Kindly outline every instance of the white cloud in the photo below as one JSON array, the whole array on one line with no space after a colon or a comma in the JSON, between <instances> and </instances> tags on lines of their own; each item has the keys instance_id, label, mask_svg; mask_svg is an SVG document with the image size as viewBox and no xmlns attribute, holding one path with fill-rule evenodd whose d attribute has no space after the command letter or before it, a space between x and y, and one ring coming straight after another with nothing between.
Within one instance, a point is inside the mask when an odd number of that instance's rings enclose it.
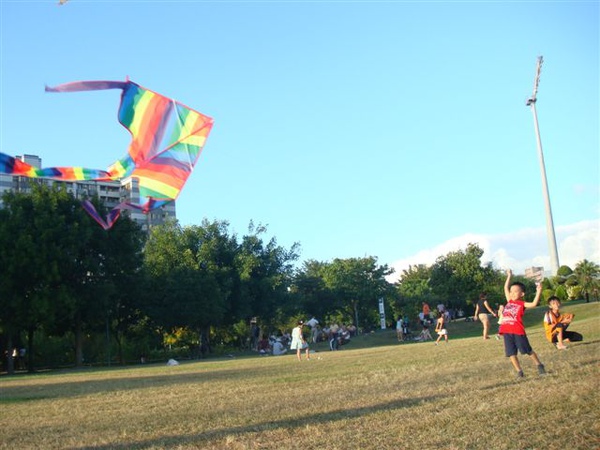
<instances>
[{"instance_id":1,"label":"white cloud","mask_svg":"<svg viewBox=\"0 0 600 450\"><path fill-rule=\"evenodd\" d=\"M469 243L477 243L484 251L482 262L491 261L496 268L503 269L511 268L515 273L524 273L526 268L534 266L542 266L547 272L550 268L550 260L547 237L545 228L529 228L520 230L507 234L494 235L468 234L453 238L430 249L423 250L412 256L395 261L391 265L396 271L388 281L397 281L403 270L408 269L410 265L424 264L429 265L433 264L437 258L453 251L464 250ZM574 268L577 263L584 259L600 263L600 220L589 220L555 228L558 249L559 263Z\"/></svg>"}]
</instances>

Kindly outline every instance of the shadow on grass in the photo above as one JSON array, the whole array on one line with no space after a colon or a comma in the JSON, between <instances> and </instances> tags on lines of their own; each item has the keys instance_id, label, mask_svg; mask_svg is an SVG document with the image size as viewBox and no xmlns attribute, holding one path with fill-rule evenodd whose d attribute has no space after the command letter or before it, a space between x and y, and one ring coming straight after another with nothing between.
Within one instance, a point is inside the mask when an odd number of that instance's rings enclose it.
<instances>
[{"instance_id":1,"label":"shadow on grass","mask_svg":"<svg viewBox=\"0 0 600 450\"><path fill-rule=\"evenodd\" d=\"M0 405L6 405L23 403L42 400L47 398L49 397L43 396L34 396L28 395L30 396L20 396L8 398L3 398L5 397L0 398Z\"/></svg>"},{"instance_id":2,"label":"shadow on grass","mask_svg":"<svg viewBox=\"0 0 600 450\"><path fill-rule=\"evenodd\" d=\"M575 344L571 344L577 346L581 346L595 344L600 343L600 340L593 340L585 341L585 338L583 341L577 342Z\"/></svg>"},{"instance_id":3,"label":"shadow on grass","mask_svg":"<svg viewBox=\"0 0 600 450\"><path fill-rule=\"evenodd\" d=\"M185 368L187 362L181 366L170 368L159 366L147 366L148 373L141 372L139 376L85 380L76 380L70 379L56 384L53 376L48 378L49 382L45 384L23 386L19 385L12 386L8 385L3 386L0 398L0 405L14 404L91 395L101 393L111 393L132 390L139 390L166 387L173 385L192 384L199 386L226 381L235 383L248 382L260 383L262 378L278 379L280 368L275 366L264 366L256 365L251 368L226 368L216 369L200 365L192 372L177 372L181 368ZM598 344L599 339L575 343L574 347ZM160 373L150 373L151 370L163 369ZM282 382L290 381L282 378Z\"/></svg>"},{"instance_id":4,"label":"shadow on grass","mask_svg":"<svg viewBox=\"0 0 600 450\"><path fill-rule=\"evenodd\" d=\"M391 411L421 405L425 403L434 403L447 396L437 396L419 397L401 399L361 408L347 409L341 409L317 414L307 417L271 421L236 427L217 429L190 435L165 436L144 441L121 443L113 443L95 446L69 447L70 450L135 449L141 449L154 447L165 448L176 448L183 445L199 445L220 440L232 435L238 436L248 433L258 433L282 428L286 429L303 428L309 425L321 425L328 422L358 418L380 412Z\"/></svg>"},{"instance_id":5,"label":"shadow on grass","mask_svg":"<svg viewBox=\"0 0 600 450\"><path fill-rule=\"evenodd\" d=\"M173 385L191 384L198 385L227 381L235 383L253 381L259 382L265 377L273 378L279 369L275 367L264 367L256 366L251 368L213 369L204 369L198 365L198 371L180 373L178 369L185 366L186 365L170 368L164 368L165 372L129 377L88 380L76 380L70 379L64 382L54 383L52 377L50 382L46 384L42 382L37 385L26 385L4 386L0 398L0 405L5 404L27 402L60 398L68 398L91 395L99 393L107 393L131 390L142 390L146 388L158 388ZM40 391L39 396L31 391ZM157 367L147 367L151 370Z\"/></svg>"}]
</instances>

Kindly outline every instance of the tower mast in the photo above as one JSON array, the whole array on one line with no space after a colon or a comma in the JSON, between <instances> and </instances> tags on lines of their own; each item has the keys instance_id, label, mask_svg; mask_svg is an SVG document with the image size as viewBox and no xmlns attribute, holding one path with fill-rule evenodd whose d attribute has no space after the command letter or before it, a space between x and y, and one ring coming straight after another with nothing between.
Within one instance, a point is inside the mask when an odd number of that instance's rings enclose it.
<instances>
[{"instance_id":1,"label":"tower mast","mask_svg":"<svg viewBox=\"0 0 600 450\"><path fill-rule=\"evenodd\" d=\"M537 94L543 60L543 56L539 56L537 60L536 75L534 81L533 95L527 100L526 105L530 106L533 114L539 160L541 173L543 193L545 202L546 222L546 227L552 274L556 275L558 271L559 265L557 246L554 227L550 199L542 147L536 109Z\"/></svg>"}]
</instances>

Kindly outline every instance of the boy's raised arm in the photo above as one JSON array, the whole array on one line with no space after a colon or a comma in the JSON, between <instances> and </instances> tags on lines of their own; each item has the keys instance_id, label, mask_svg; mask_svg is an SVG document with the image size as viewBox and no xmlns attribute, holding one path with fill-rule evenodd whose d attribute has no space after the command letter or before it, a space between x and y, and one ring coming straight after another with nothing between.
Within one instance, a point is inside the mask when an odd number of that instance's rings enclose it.
<instances>
[{"instance_id":1,"label":"boy's raised arm","mask_svg":"<svg viewBox=\"0 0 600 450\"><path fill-rule=\"evenodd\" d=\"M507 271L507 277L504 286L504 291L506 300L509 301L510 299L509 295L510 289L510 283L512 275L512 271L513 270L509 269Z\"/></svg>"},{"instance_id":2,"label":"boy's raised arm","mask_svg":"<svg viewBox=\"0 0 600 450\"><path fill-rule=\"evenodd\" d=\"M524 307L527 308L533 308L537 306L539 302L541 297L542 288L542 284L543 283L540 282L536 283L536 294L534 300L531 302L524 303Z\"/></svg>"}]
</instances>

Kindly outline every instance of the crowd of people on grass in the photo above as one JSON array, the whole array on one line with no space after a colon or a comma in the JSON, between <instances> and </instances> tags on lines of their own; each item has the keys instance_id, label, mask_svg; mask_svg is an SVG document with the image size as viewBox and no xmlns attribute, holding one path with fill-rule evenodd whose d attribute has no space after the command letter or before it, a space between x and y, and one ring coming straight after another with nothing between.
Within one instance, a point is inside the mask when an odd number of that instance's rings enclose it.
<instances>
[{"instance_id":1,"label":"crowd of people on grass","mask_svg":"<svg viewBox=\"0 0 600 450\"><path fill-rule=\"evenodd\" d=\"M523 322L523 316L526 310L537 307L540 301L542 290L541 282L536 283L536 292L533 301L525 302L525 285L520 282L512 282L512 271L508 269L504 289L506 304L500 305L496 311L490 306L486 293L480 294L472 320L481 322L483 330L483 340L490 339L491 318L497 319L498 327L497 340L503 339L506 357L510 360L518 378L525 377L519 360L518 355L528 355L536 366L539 375L546 375L545 367L532 347L528 339ZM548 300L548 310L544 313L543 323L546 339L559 350L566 350L568 343L583 340L583 336L579 333L568 329L573 321L574 314L562 312L560 299L552 295ZM453 320L452 316L444 306L439 304L436 312L435 331L438 337L435 341L436 347L443 338L448 344L448 336L447 323ZM422 329L421 333L411 339L419 341L434 340L428 328L434 323L429 305L423 302L419 318ZM399 317L396 326L399 341L405 340L407 336L406 318Z\"/></svg>"},{"instance_id":2,"label":"crowd of people on grass","mask_svg":"<svg viewBox=\"0 0 600 450\"><path fill-rule=\"evenodd\" d=\"M448 344L450 335L447 327L453 321L461 319L481 322L483 340L490 339L491 330L494 326L492 322L497 319L498 330L494 338L504 341L505 353L520 378L523 373L517 354L528 355L537 366L539 374L545 374L545 368L529 343L522 320L525 310L539 306L542 290L541 283L536 283L536 293L532 302L525 302L525 284L518 282L511 282L512 273L509 269L504 287L506 303L494 309L490 304L486 293L481 293L475 305L473 317L465 317L463 309L454 309L441 303L432 309L427 302L422 302L420 314L413 323L407 314L399 315L395 325L397 340L401 342L418 342L433 341L436 346L441 342ZM306 322L299 320L291 333L278 331L274 333L265 333L259 326L255 318L251 322L249 342L251 349L264 356L269 355L279 356L294 352L300 361L305 354L305 359L310 360L311 346L325 341L330 351L335 351L348 344L359 332L355 324L343 324L331 323L323 327L315 317ZM584 340L581 334L570 329L575 314L561 312L561 299L552 295L548 300L548 308L544 315L543 324L546 339L559 350L566 350L570 343ZM4 351L5 360L12 358L16 370L26 370L26 348L15 348L10 352ZM145 363L145 355L140 362ZM432 329L436 336L432 336Z\"/></svg>"},{"instance_id":3,"label":"crowd of people on grass","mask_svg":"<svg viewBox=\"0 0 600 450\"><path fill-rule=\"evenodd\" d=\"M290 333L275 332L271 334L262 332L259 327L254 321L251 325L251 349L264 356L269 355L279 356L287 353L289 350L298 352L299 350L306 351L308 360L310 344L316 344L322 342L327 342L328 346L331 351L335 351L348 344L353 337L357 335L358 331L357 327L352 324L345 324L339 325L335 323L322 327L317 319L313 318L306 322L300 320Z\"/></svg>"},{"instance_id":4,"label":"crowd of people on grass","mask_svg":"<svg viewBox=\"0 0 600 450\"><path fill-rule=\"evenodd\" d=\"M530 345L523 323L523 315L526 310L538 306L542 290L541 283L536 283L536 293L532 302L525 302L525 284L518 282L511 282L513 272L508 269L504 289L506 304L495 309L491 306L485 293L480 293L471 321L478 321L482 324L484 340L490 339L490 332L493 319L497 319L498 331L495 338L504 340L505 356L508 357L518 377L524 377L518 354L528 355L535 364L540 375L545 375L545 367ZM338 350L342 346L348 344L358 331L354 325L339 325L334 323L322 328L317 319L313 318L305 323L301 319L289 334L274 335L258 337L256 328L252 328L253 338L256 334L256 350L262 355L283 355L290 351L295 352L298 360L302 360L303 353L306 359L310 361L310 346L327 340L330 351ZM426 302L422 302L422 307L418 319L418 332L413 333L410 318L406 315L400 315L395 323L398 342L412 341L434 341L436 345L443 341L447 345L449 341L448 324L464 316L463 310L455 310L440 303L433 310ZM548 299L548 309L544 316L543 323L546 339L560 350L566 350L568 343L583 340L582 334L569 329L575 315L561 312L561 303L558 297L553 296ZM435 341L430 329L432 327L437 337ZM309 326L309 331L305 333L305 326Z\"/></svg>"}]
</instances>

